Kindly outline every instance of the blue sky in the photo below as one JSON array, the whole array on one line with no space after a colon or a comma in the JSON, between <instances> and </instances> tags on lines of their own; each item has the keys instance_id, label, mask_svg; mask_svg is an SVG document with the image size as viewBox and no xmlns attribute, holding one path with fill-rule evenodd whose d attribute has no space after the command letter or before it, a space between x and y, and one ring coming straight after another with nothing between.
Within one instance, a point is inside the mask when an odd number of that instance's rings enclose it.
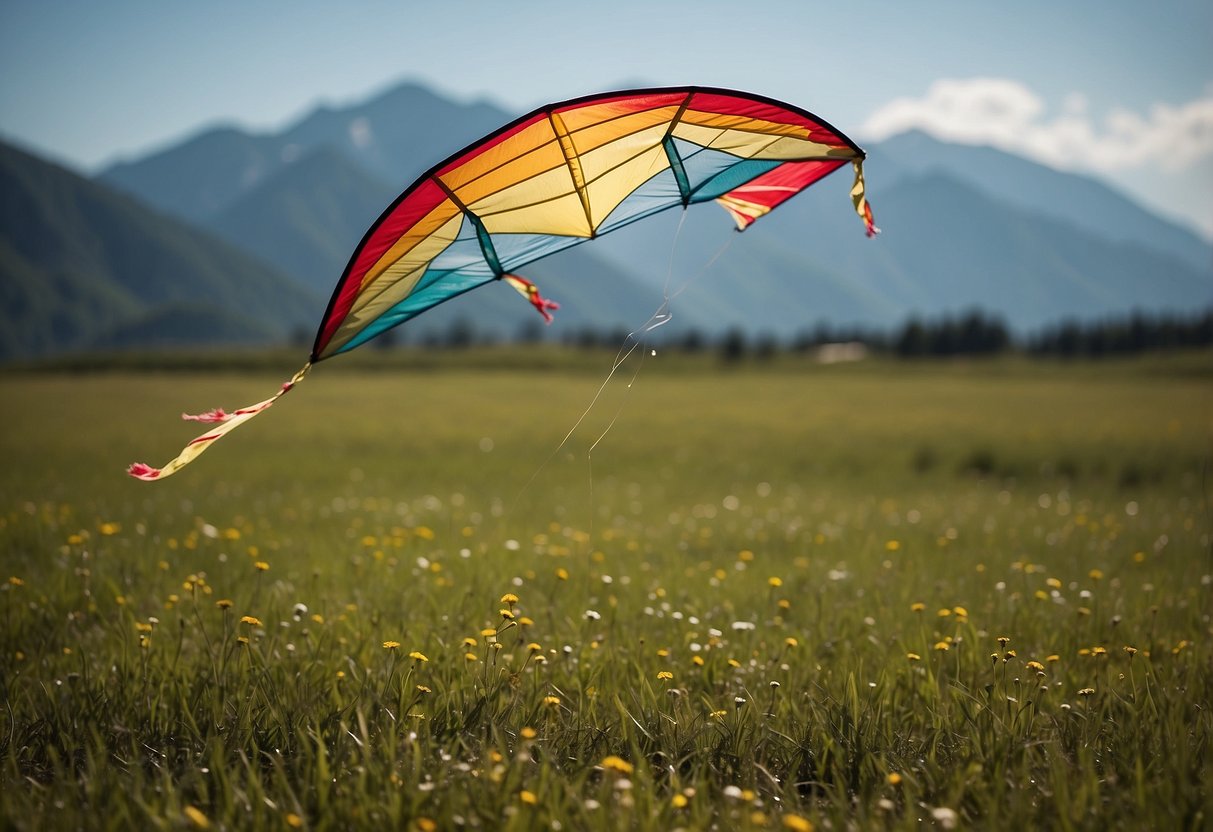
<instances>
[{"instance_id":1,"label":"blue sky","mask_svg":"<svg viewBox=\"0 0 1213 832\"><path fill-rule=\"evenodd\" d=\"M320 102L354 102L403 79L422 81L457 99L487 98L519 113L542 103L628 84L708 83L758 92L804 106L863 142L916 126L950 140L994 144L1061 168L1096 173L1153 208L1213 234L1213 4L1206 0L1022 2L1006 4L953 0L937 2L712 2L469 2L232 2L5 0L0 5L0 135L86 172L178 140L206 125L229 121L258 131L278 128Z\"/></svg>"}]
</instances>

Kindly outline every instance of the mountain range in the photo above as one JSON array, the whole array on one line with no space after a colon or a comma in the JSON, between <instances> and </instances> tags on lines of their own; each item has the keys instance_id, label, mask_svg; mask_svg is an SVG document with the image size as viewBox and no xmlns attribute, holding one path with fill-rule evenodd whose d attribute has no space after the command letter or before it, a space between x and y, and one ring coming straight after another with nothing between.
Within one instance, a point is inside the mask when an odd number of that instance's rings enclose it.
<instances>
[{"instance_id":1,"label":"mountain range","mask_svg":"<svg viewBox=\"0 0 1213 832\"><path fill-rule=\"evenodd\" d=\"M785 337L820 324L892 328L910 316L935 317L979 307L1022 333L1066 318L1091 319L1131 312L1195 312L1213 305L1213 247L1199 236L1150 212L1096 179L1064 173L992 148L946 144L921 133L906 133L871 146L866 167L868 192L884 234L868 241L848 202L849 178L841 172L785 204L740 235L724 213L706 206L664 214L533 264L522 272L563 304L554 327L566 331L640 328L667 296L677 329L718 333L731 326ZM162 150L114 165L90 179L11 147L0 147L0 295L5 324L0 357L9 358L104 346L309 340L325 302L364 231L400 191L431 165L515 116L486 102L456 103L416 84L403 84L349 107L321 107L279 132L257 134L232 126L210 128ZM440 306L395 331L410 339L440 336L462 319L478 331L508 338L538 320L510 289L493 285Z\"/></svg>"}]
</instances>

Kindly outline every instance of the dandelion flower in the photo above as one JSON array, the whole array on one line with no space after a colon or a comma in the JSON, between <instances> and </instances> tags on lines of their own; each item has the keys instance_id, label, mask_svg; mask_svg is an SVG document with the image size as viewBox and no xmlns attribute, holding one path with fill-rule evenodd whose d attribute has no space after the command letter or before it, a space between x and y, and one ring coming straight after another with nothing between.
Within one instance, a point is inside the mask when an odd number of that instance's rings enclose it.
<instances>
[{"instance_id":1,"label":"dandelion flower","mask_svg":"<svg viewBox=\"0 0 1213 832\"><path fill-rule=\"evenodd\" d=\"M675 677L672 672L667 670L663 670L658 672L657 677L660 680L671 680Z\"/></svg>"},{"instance_id":2,"label":"dandelion flower","mask_svg":"<svg viewBox=\"0 0 1213 832\"><path fill-rule=\"evenodd\" d=\"M532 642L527 645L528 651L533 654L543 650L540 644L536 642Z\"/></svg>"},{"instance_id":3,"label":"dandelion flower","mask_svg":"<svg viewBox=\"0 0 1213 832\"><path fill-rule=\"evenodd\" d=\"M799 646L799 641L794 637L789 636L784 640L785 647L790 648L794 648Z\"/></svg>"},{"instance_id":4,"label":"dandelion flower","mask_svg":"<svg viewBox=\"0 0 1213 832\"><path fill-rule=\"evenodd\" d=\"M531 727L527 726L520 729L520 736L524 739L530 740L535 738L537 734L536 730Z\"/></svg>"},{"instance_id":5,"label":"dandelion flower","mask_svg":"<svg viewBox=\"0 0 1213 832\"><path fill-rule=\"evenodd\" d=\"M1081 689L1077 692L1079 696L1086 697L1091 695L1095 693L1095 689L1090 687Z\"/></svg>"},{"instance_id":6,"label":"dandelion flower","mask_svg":"<svg viewBox=\"0 0 1213 832\"><path fill-rule=\"evenodd\" d=\"M1130 657L1134 656L1138 652L1137 648L1127 645L1122 648Z\"/></svg>"},{"instance_id":7,"label":"dandelion flower","mask_svg":"<svg viewBox=\"0 0 1213 832\"><path fill-rule=\"evenodd\" d=\"M768 579L768 585L773 588L777 588L782 586L783 582L781 578L773 576Z\"/></svg>"},{"instance_id":8,"label":"dandelion flower","mask_svg":"<svg viewBox=\"0 0 1213 832\"><path fill-rule=\"evenodd\" d=\"M429 694L433 691L427 685L417 684L415 687L416 692L421 695Z\"/></svg>"},{"instance_id":9,"label":"dandelion flower","mask_svg":"<svg viewBox=\"0 0 1213 832\"><path fill-rule=\"evenodd\" d=\"M886 781L889 785L898 786L902 781L902 776L897 772L890 772L886 777Z\"/></svg>"},{"instance_id":10,"label":"dandelion flower","mask_svg":"<svg viewBox=\"0 0 1213 832\"><path fill-rule=\"evenodd\" d=\"M400 646L400 642L391 640L383 641L383 648L392 651L397 650Z\"/></svg>"},{"instance_id":11,"label":"dandelion flower","mask_svg":"<svg viewBox=\"0 0 1213 832\"><path fill-rule=\"evenodd\" d=\"M1026 668L1040 672L1044 672L1044 665L1037 661L1030 661L1026 663Z\"/></svg>"},{"instance_id":12,"label":"dandelion flower","mask_svg":"<svg viewBox=\"0 0 1213 832\"><path fill-rule=\"evenodd\" d=\"M913 652L908 652L905 657L910 661L920 661L922 657L918 654Z\"/></svg>"},{"instance_id":13,"label":"dandelion flower","mask_svg":"<svg viewBox=\"0 0 1213 832\"><path fill-rule=\"evenodd\" d=\"M685 795L680 793L674 795L670 802L675 809L681 809L686 807L689 801Z\"/></svg>"},{"instance_id":14,"label":"dandelion flower","mask_svg":"<svg viewBox=\"0 0 1213 832\"><path fill-rule=\"evenodd\" d=\"M535 806L538 802L538 797L532 792L528 790L522 790L519 794L519 799L525 804Z\"/></svg>"},{"instance_id":15,"label":"dandelion flower","mask_svg":"<svg viewBox=\"0 0 1213 832\"><path fill-rule=\"evenodd\" d=\"M263 626L261 621L256 617L249 615L243 615L240 622L250 626L259 627Z\"/></svg>"},{"instance_id":16,"label":"dandelion flower","mask_svg":"<svg viewBox=\"0 0 1213 832\"><path fill-rule=\"evenodd\" d=\"M568 570L562 567L558 567L555 571L556 576L559 580L566 581L569 579L569 574Z\"/></svg>"},{"instance_id":17,"label":"dandelion flower","mask_svg":"<svg viewBox=\"0 0 1213 832\"><path fill-rule=\"evenodd\" d=\"M704 666L705 661L702 656L696 655L692 657L692 663L696 666Z\"/></svg>"},{"instance_id":18,"label":"dandelion flower","mask_svg":"<svg viewBox=\"0 0 1213 832\"><path fill-rule=\"evenodd\" d=\"M600 764L604 769L627 775L632 773L634 769L633 765L620 757L616 755L609 755L602 760Z\"/></svg>"},{"instance_id":19,"label":"dandelion flower","mask_svg":"<svg viewBox=\"0 0 1213 832\"><path fill-rule=\"evenodd\" d=\"M428 662L429 660L425 655L418 651L414 650L409 653L409 658L419 663Z\"/></svg>"},{"instance_id":20,"label":"dandelion flower","mask_svg":"<svg viewBox=\"0 0 1213 832\"><path fill-rule=\"evenodd\" d=\"M258 561L253 565L256 570L261 572L268 571L270 567L268 563L264 561Z\"/></svg>"},{"instance_id":21,"label":"dandelion flower","mask_svg":"<svg viewBox=\"0 0 1213 832\"><path fill-rule=\"evenodd\" d=\"M513 593L506 593L500 598L500 603L512 606L519 602L519 597Z\"/></svg>"},{"instance_id":22,"label":"dandelion flower","mask_svg":"<svg viewBox=\"0 0 1213 832\"><path fill-rule=\"evenodd\" d=\"M554 708L558 707L563 703L559 696L549 695L544 697L543 704L546 706Z\"/></svg>"},{"instance_id":23,"label":"dandelion flower","mask_svg":"<svg viewBox=\"0 0 1213 832\"><path fill-rule=\"evenodd\" d=\"M950 649L950 645L945 641L940 641L935 644L933 649L937 651L944 652L948 651Z\"/></svg>"},{"instance_id":24,"label":"dandelion flower","mask_svg":"<svg viewBox=\"0 0 1213 832\"><path fill-rule=\"evenodd\" d=\"M926 607L925 603L921 602L916 602L911 605L911 612L923 612Z\"/></svg>"},{"instance_id":25,"label":"dandelion flower","mask_svg":"<svg viewBox=\"0 0 1213 832\"><path fill-rule=\"evenodd\" d=\"M193 825L197 828L202 829L206 829L210 828L210 823L205 814L195 807L191 805L184 806L183 812Z\"/></svg>"},{"instance_id":26,"label":"dandelion flower","mask_svg":"<svg viewBox=\"0 0 1213 832\"><path fill-rule=\"evenodd\" d=\"M813 832L814 826L809 820L798 815L792 814L783 815L783 826L787 829L793 832Z\"/></svg>"},{"instance_id":27,"label":"dandelion flower","mask_svg":"<svg viewBox=\"0 0 1213 832\"><path fill-rule=\"evenodd\" d=\"M222 610L226 610L233 606L233 602L229 599L220 599L215 602L215 606Z\"/></svg>"}]
</instances>

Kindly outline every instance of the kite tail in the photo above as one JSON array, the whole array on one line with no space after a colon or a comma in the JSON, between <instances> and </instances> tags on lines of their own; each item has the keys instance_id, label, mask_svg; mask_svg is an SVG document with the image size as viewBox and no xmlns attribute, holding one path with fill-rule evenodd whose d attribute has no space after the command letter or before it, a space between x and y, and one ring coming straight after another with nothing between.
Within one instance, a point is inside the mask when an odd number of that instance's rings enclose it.
<instances>
[{"instance_id":1,"label":"kite tail","mask_svg":"<svg viewBox=\"0 0 1213 832\"><path fill-rule=\"evenodd\" d=\"M229 412L219 408L199 415L181 414L184 420L219 424L216 428L210 430L188 443L179 455L160 469L143 463L134 463L127 468L130 475L143 481L152 481L168 477L195 459L216 441L242 424L270 407L306 376L311 366L310 361L288 381L281 388L275 395L261 402Z\"/></svg>"},{"instance_id":2,"label":"kite tail","mask_svg":"<svg viewBox=\"0 0 1213 832\"><path fill-rule=\"evenodd\" d=\"M871 208L865 197L865 182L863 173L862 160L857 160L853 162L855 172L855 178L851 193L852 200L856 211L864 223L867 236L872 238L881 231L875 224Z\"/></svg>"},{"instance_id":3,"label":"kite tail","mask_svg":"<svg viewBox=\"0 0 1213 832\"><path fill-rule=\"evenodd\" d=\"M543 317L546 323L552 323L553 317L548 310L557 310L561 307L558 303L542 297L537 287L530 281L515 274L503 274L502 278L532 304Z\"/></svg>"}]
</instances>

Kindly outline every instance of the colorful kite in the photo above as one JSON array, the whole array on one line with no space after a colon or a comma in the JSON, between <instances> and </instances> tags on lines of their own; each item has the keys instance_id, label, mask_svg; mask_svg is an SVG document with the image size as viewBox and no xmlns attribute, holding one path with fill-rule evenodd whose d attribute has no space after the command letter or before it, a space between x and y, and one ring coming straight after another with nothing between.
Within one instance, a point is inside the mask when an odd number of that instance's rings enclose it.
<instances>
[{"instance_id":1,"label":"colorful kite","mask_svg":"<svg viewBox=\"0 0 1213 832\"><path fill-rule=\"evenodd\" d=\"M864 194L863 151L842 133L806 111L768 98L723 89L680 87L599 94L542 107L456 153L421 176L388 207L355 250L329 302L307 364L270 399L230 413L220 410L184 418L218 425L189 444L178 457L159 469L137 462L128 472L141 480L163 479L187 464L223 435L267 408L302 379L313 364L355 348L436 305L485 284L501 281L516 289L550 322L558 304L544 298L532 283L514 272L538 259L605 234L666 209L715 200L731 214L740 230L847 163L854 167L853 203L870 237L877 232Z\"/></svg>"}]
</instances>

